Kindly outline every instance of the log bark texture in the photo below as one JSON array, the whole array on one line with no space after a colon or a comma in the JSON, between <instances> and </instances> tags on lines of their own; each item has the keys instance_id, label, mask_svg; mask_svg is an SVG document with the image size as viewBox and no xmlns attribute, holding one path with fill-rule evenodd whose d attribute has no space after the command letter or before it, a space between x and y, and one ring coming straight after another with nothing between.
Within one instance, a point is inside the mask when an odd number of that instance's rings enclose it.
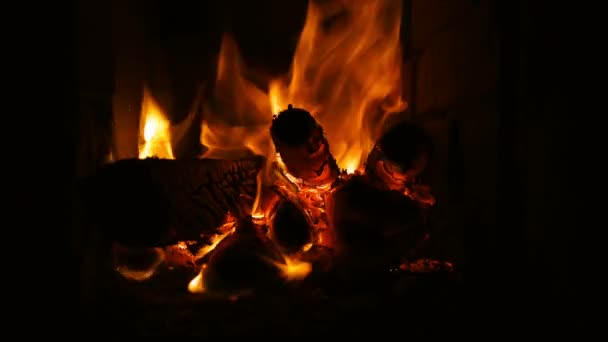
<instances>
[{"instance_id":1,"label":"log bark texture","mask_svg":"<svg viewBox=\"0 0 608 342\"><path fill-rule=\"evenodd\" d=\"M199 239L200 235L213 233L224 221L228 212L239 216L256 196L256 178L264 164L264 158L257 156L233 161L226 160L206 159L194 160L138 159L122 160L104 166L93 176L84 180L81 185L81 194L87 216L91 222L100 228L106 239L133 247L170 245L178 241Z\"/></svg>"}]
</instances>

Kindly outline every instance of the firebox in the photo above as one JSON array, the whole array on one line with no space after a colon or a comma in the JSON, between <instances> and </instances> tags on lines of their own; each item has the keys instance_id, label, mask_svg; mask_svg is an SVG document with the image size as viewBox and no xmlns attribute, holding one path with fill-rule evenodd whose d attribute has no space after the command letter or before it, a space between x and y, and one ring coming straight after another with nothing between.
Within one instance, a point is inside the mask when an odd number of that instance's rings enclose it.
<instances>
[{"instance_id":1,"label":"firebox","mask_svg":"<svg viewBox=\"0 0 608 342\"><path fill-rule=\"evenodd\" d=\"M87 248L83 248L86 290L91 324L102 322L113 329L148 334L256 334L271 331L287 334L309 334L344 329L354 332L372 327L385 329L406 319L418 325L442 303L455 303L461 295L463 257L444 248L457 233L445 231L450 214L459 209L453 194L445 190L462 166L458 147L464 120L445 97L467 97L458 85L453 95L430 74L427 67L441 65L440 52L418 48L419 38L411 35L418 28L434 39L434 30L415 20L416 10L430 14L433 10L414 1L387 0L307 1L288 70L276 73L247 62L246 46L253 44L238 37L238 20L233 18L231 30L222 30L218 53L212 59L213 76L193 82L189 106L180 105L179 71L173 73L174 80L160 87L156 67L148 68L130 99L118 85L115 91L124 103L114 106L113 142L104 163L82 177L78 188ZM484 110L493 79L484 73L472 91L477 112ZM478 3L460 10L475 20L483 16ZM125 127L135 107L138 125L130 131ZM177 54L164 36L165 55ZM160 28L148 23L147 39ZM449 45L450 38L437 38L440 46ZM277 28L289 19L274 19Z\"/></svg>"}]
</instances>

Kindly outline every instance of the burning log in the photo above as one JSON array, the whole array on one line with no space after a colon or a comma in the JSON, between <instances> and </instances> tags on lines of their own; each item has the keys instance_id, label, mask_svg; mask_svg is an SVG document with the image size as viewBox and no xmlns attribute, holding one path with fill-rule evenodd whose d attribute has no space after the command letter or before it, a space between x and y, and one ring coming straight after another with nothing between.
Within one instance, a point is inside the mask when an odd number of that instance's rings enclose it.
<instances>
[{"instance_id":1,"label":"burning log","mask_svg":"<svg viewBox=\"0 0 608 342\"><path fill-rule=\"evenodd\" d=\"M146 280L153 276L159 265L163 262L165 255L161 248L126 248L115 243L112 247L113 264L116 270L124 277L131 280L140 281Z\"/></svg>"},{"instance_id":2,"label":"burning log","mask_svg":"<svg viewBox=\"0 0 608 342\"><path fill-rule=\"evenodd\" d=\"M431 140L423 129L413 124L406 122L401 122L390 129L380 138L368 157L365 172L375 185L385 189L394 190L404 193L424 206L431 206L436 204L428 186L418 183L418 178L425 169L433 149Z\"/></svg>"},{"instance_id":3,"label":"burning log","mask_svg":"<svg viewBox=\"0 0 608 342\"><path fill-rule=\"evenodd\" d=\"M271 239L282 249L284 253L291 254L302 250L308 244L312 242L312 226L307 214L296 204L288 200L282 200L276 205L271 224Z\"/></svg>"},{"instance_id":4,"label":"burning log","mask_svg":"<svg viewBox=\"0 0 608 342\"><path fill-rule=\"evenodd\" d=\"M406 196L401 192L379 188L365 176L356 176L352 177L336 190L328 200L327 207L330 225L333 229L336 239L335 244L338 264L344 269L353 269L358 271L385 270L392 266L398 265L400 260L408 250L412 250L425 235L425 228L422 211L415 201Z\"/></svg>"},{"instance_id":5,"label":"burning log","mask_svg":"<svg viewBox=\"0 0 608 342\"><path fill-rule=\"evenodd\" d=\"M170 160L164 159L122 160L105 166L95 175L84 181L82 189L83 198L88 217L94 224L98 225L108 240L132 247L145 247L171 245L183 240L196 240L203 234L213 234L217 228L221 226L229 212L236 216L242 213L247 206L251 206L256 194L256 178L264 163L264 158L258 156L233 161L208 159L196 160Z\"/></svg>"},{"instance_id":6,"label":"burning log","mask_svg":"<svg viewBox=\"0 0 608 342\"><path fill-rule=\"evenodd\" d=\"M270 131L272 139L278 153L288 172L295 177L315 186L334 183L339 174L339 170L335 158L331 155L329 144L324 135L322 128L308 111L289 105L287 110L280 112L273 120Z\"/></svg>"},{"instance_id":7,"label":"burning log","mask_svg":"<svg viewBox=\"0 0 608 342\"><path fill-rule=\"evenodd\" d=\"M283 256L269 239L264 236L258 228L250 220L243 220L238 222L236 231L220 242L210 256L204 272L204 285L205 289L218 292L237 293L249 290L268 288L282 284L281 270L276 265L284 262Z\"/></svg>"}]
</instances>

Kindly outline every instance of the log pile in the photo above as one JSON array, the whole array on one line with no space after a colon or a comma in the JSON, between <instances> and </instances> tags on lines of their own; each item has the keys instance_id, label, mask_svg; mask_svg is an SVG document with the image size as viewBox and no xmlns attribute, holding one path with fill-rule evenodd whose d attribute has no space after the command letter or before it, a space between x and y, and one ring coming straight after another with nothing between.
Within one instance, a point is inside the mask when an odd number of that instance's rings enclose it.
<instances>
[{"instance_id":1,"label":"log pile","mask_svg":"<svg viewBox=\"0 0 608 342\"><path fill-rule=\"evenodd\" d=\"M434 205L435 201L428 188L418 180L425 168L432 151L431 141L421 129L409 123L399 123L384 134L370 153L363 173L348 175L339 168L321 126L308 111L290 106L274 117L270 131L277 153L277 162L271 165L275 179L258 194L257 177L265 165L266 158L258 156L234 160L166 160L154 159L118 161L103 168L94 176L83 183L82 191L91 221L101 228L108 240L130 247L147 248L170 245L187 240L201 241L217 233L229 214L236 219L236 230L220 242L205 259L205 287L217 291L237 292L251 289L272 287L283 280L276 265L296 256L312 263L316 269L335 270L351 275L399 268L400 263L428 237L425 221L426 209ZM256 194L259 200L257 210L263 214L259 223L252 209Z\"/></svg>"}]
</instances>

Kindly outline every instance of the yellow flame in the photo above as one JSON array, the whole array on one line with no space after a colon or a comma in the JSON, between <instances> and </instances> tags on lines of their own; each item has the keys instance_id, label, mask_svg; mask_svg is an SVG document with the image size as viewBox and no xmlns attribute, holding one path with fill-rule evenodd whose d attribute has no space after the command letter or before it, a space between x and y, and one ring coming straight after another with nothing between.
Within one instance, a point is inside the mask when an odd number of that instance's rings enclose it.
<instances>
[{"instance_id":1,"label":"yellow flame","mask_svg":"<svg viewBox=\"0 0 608 342\"><path fill-rule=\"evenodd\" d=\"M150 157L155 157L167 159L174 159L171 142L170 124L165 115L156 101L150 93L147 88L144 88L141 110L141 117L140 126L141 124L140 135L139 158L144 159Z\"/></svg>"},{"instance_id":2,"label":"yellow flame","mask_svg":"<svg viewBox=\"0 0 608 342\"><path fill-rule=\"evenodd\" d=\"M258 221L264 218L264 214L261 207L262 185L262 177L261 173L257 175L256 180L256 195L254 201L252 205L251 214L253 221L258 220Z\"/></svg>"},{"instance_id":3,"label":"yellow flame","mask_svg":"<svg viewBox=\"0 0 608 342\"><path fill-rule=\"evenodd\" d=\"M302 247L302 251L305 252L309 251L312 248L313 244L312 243L308 243L306 244Z\"/></svg>"},{"instance_id":4,"label":"yellow flame","mask_svg":"<svg viewBox=\"0 0 608 342\"><path fill-rule=\"evenodd\" d=\"M274 161L275 156L268 130L273 115L287 108L288 104L308 109L323 126L333 153L340 167L352 173L359 169L380 133L385 120L389 114L404 110L407 106L402 97L402 82L400 33L402 0L353 0L337 2L322 2L310 1L306 20L292 62L291 69L287 76L272 80L259 80L255 82L245 77L247 69L240 56L235 41L228 35L224 36L218 61L218 70L213 101L206 106L201 143L207 147L232 149L247 148L267 157L269 162Z\"/></svg>"},{"instance_id":5,"label":"yellow flame","mask_svg":"<svg viewBox=\"0 0 608 342\"><path fill-rule=\"evenodd\" d=\"M204 279L204 270L206 266L204 264L203 266L198 274L189 282L188 286L188 290L189 292L197 294L204 293L206 289L205 290Z\"/></svg>"},{"instance_id":6,"label":"yellow flame","mask_svg":"<svg viewBox=\"0 0 608 342\"><path fill-rule=\"evenodd\" d=\"M281 275L287 280L301 280L305 278L309 275L312 270L312 263L302 261L292 257L284 256L284 263L274 262L272 263L278 267L281 272Z\"/></svg>"}]
</instances>

